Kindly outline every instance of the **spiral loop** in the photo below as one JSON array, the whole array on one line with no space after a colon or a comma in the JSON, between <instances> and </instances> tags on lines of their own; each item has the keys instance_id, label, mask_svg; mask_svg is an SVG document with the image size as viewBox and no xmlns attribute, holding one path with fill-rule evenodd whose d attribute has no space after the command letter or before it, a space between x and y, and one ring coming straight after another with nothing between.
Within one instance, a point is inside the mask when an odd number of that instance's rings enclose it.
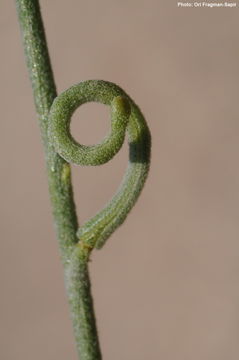
<instances>
[{"instance_id":1,"label":"spiral loop","mask_svg":"<svg viewBox=\"0 0 239 360\"><path fill-rule=\"evenodd\" d=\"M87 81L74 86L64 92L56 98L51 108L49 126L49 135L54 144L55 150L68 162L80 165L99 165L108 162L119 150L124 142L125 134L131 110L130 105L127 99L121 95L112 92L112 86L108 86L104 82L104 91L102 94L102 81L99 90L99 82L95 81ZM102 143L92 146L87 146L79 144L70 134L70 121L73 113L80 105L93 101L100 102L110 106L111 110L111 132Z\"/></svg>"},{"instance_id":2,"label":"spiral loop","mask_svg":"<svg viewBox=\"0 0 239 360\"><path fill-rule=\"evenodd\" d=\"M131 98L118 86L112 83L100 80L89 80L73 86L61 94L54 100L49 117L49 130L48 132L49 140L53 145L57 153L68 162L83 165L98 165L103 164L110 160L120 149L124 141L126 129L128 133L129 149L129 165L122 183L118 191L105 208L81 227L79 229L77 234L81 244L91 247L101 247L114 230L123 222L136 201L142 189L148 173L150 158L150 134L146 123L142 114ZM70 134L70 122L72 114L80 105L94 101L111 106L111 133L99 144L91 146L80 145Z\"/></svg>"}]
</instances>

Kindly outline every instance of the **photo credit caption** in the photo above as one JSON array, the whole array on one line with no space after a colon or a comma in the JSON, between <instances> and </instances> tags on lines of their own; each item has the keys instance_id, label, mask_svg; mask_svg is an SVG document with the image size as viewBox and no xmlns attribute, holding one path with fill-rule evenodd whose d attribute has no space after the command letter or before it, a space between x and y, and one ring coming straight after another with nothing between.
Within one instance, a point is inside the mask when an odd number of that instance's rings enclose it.
<instances>
[{"instance_id":1,"label":"photo credit caption","mask_svg":"<svg viewBox=\"0 0 239 360\"><path fill-rule=\"evenodd\" d=\"M188 8L192 7L197 8L220 8L233 8L237 7L237 3L235 2L197 2L177 2L177 6L183 8Z\"/></svg>"}]
</instances>

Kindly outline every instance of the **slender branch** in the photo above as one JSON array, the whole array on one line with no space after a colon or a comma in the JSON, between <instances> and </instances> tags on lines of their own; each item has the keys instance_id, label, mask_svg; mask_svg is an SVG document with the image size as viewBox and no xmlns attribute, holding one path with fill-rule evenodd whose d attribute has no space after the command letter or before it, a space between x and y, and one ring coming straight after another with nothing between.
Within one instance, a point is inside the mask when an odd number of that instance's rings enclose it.
<instances>
[{"instance_id":1,"label":"slender branch","mask_svg":"<svg viewBox=\"0 0 239 360\"><path fill-rule=\"evenodd\" d=\"M66 285L77 346L78 354L82 360L101 360L101 355L97 333L88 270L88 262L91 251L95 248L101 248L109 237L125 219L137 200L144 185L149 170L150 156L150 133L142 113L132 99L118 86L112 83L101 80L90 80L74 85L57 97L40 11L38 0L16 0L27 63L33 89L35 102L45 150L50 193L59 246L64 267ZM129 148L129 164L121 186L106 207L79 228L73 197L70 163L85 165L100 165L110 160L120 149L124 141L126 131L128 136ZM99 144L92 146L85 146L77 143L70 133L70 122L72 114L81 105L92 100L110 106L111 110L111 133Z\"/></svg>"},{"instance_id":2,"label":"slender branch","mask_svg":"<svg viewBox=\"0 0 239 360\"><path fill-rule=\"evenodd\" d=\"M92 297L86 257L80 255L78 267L74 266L72 272L72 257L75 258L75 245L78 241L76 234L78 228L78 224L73 197L71 181L70 166L63 158L58 155L51 144L48 140L48 117L51 105L56 96L56 92L45 36L38 0L16 0L20 24L22 32L27 65L31 80L38 117L39 121L45 150L50 193L54 217L61 255L65 271L65 276L70 306L77 346L78 353L82 360L101 360L101 355L96 328Z\"/></svg>"}]
</instances>

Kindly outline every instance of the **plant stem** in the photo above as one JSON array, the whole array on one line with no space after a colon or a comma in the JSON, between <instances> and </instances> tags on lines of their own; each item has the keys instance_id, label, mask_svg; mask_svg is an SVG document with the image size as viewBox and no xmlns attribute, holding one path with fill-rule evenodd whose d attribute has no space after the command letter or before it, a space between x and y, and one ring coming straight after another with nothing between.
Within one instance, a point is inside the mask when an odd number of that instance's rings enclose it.
<instances>
[{"instance_id":1,"label":"plant stem","mask_svg":"<svg viewBox=\"0 0 239 360\"><path fill-rule=\"evenodd\" d=\"M48 119L50 108L57 94L46 41L38 0L16 0L17 9L22 33L27 65L32 85L36 107L45 151L50 194L58 240L65 273L65 278L78 353L81 360L101 360L101 355L97 333L88 270L88 261L90 249L79 244L76 235L78 228L78 223L73 196L70 165L56 153L48 138Z\"/></svg>"}]
</instances>

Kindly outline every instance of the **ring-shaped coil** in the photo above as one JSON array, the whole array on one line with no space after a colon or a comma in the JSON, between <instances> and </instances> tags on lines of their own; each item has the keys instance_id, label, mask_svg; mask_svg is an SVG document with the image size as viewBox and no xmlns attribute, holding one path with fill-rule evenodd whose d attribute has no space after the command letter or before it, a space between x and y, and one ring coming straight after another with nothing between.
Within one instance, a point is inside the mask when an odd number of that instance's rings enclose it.
<instances>
[{"instance_id":1,"label":"ring-shaped coil","mask_svg":"<svg viewBox=\"0 0 239 360\"><path fill-rule=\"evenodd\" d=\"M122 224L131 209L135 203L142 189L148 174L150 159L150 150L151 144L150 133L144 118L138 107L128 95L118 86L112 83L100 80L89 80L73 86L61 94L54 100L49 117L49 140L53 145L56 152L68 162L83 165L100 165L110 160L119 150L123 143L126 130L128 134L129 150L129 164L121 186L106 207L95 216L80 227L77 234L81 243L82 242L87 246L100 248L117 227ZM82 145L75 141L70 133L70 122L72 114L80 105L94 101L111 106L111 133L99 144L91 146Z\"/></svg>"}]
</instances>

